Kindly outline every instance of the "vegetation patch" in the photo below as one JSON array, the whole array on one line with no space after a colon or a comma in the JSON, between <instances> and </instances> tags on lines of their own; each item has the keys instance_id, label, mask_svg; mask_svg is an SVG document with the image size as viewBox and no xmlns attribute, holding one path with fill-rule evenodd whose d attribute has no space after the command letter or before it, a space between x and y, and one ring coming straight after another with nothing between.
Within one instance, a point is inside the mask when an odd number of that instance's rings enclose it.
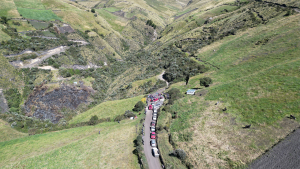
<instances>
[{"instance_id":1,"label":"vegetation patch","mask_svg":"<svg viewBox=\"0 0 300 169\"><path fill-rule=\"evenodd\" d=\"M36 29L44 29L48 27L49 25L49 23L45 22L31 21L29 21L32 26Z\"/></svg>"},{"instance_id":2,"label":"vegetation patch","mask_svg":"<svg viewBox=\"0 0 300 169\"><path fill-rule=\"evenodd\" d=\"M118 115L120 115L124 113L125 111L130 110L134 107L135 104L143 98L143 96L137 96L139 97L135 97L127 99L112 101L110 101L104 102L92 108L84 113L78 115L73 118L70 122L70 124L73 124L85 121L88 121L93 115L97 115L100 118L105 118L110 117L112 118Z\"/></svg>"},{"instance_id":3,"label":"vegetation patch","mask_svg":"<svg viewBox=\"0 0 300 169\"><path fill-rule=\"evenodd\" d=\"M47 21L61 20L62 22L62 19L55 15L52 11L53 10L40 10L36 9L20 8L18 6L18 11L24 18L31 19Z\"/></svg>"}]
</instances>

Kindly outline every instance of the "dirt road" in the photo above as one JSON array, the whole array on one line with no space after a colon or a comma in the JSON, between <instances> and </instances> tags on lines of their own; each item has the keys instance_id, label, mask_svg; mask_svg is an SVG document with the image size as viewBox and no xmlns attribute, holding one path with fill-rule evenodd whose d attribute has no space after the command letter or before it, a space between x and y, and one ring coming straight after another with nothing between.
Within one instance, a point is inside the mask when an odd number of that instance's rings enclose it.
<instances>
[{"instance_id":1,"label":"dirt road","mask_svg":"<svg viewBox=\"0 0 300 169\"><path fill-rule=\"evenodd\" d=\"M150 126L151 124L153 111L152 110L148 110L148 108L145 108L146 113L145 122L145 134L143 139L144 141L144 152L148 163L149 169L162 169L160 161L158 157L154 157L152 154L152 148L150 144ZM161 93L166 89L164 88L162 89L160 89L154 93L152 94L155 95L155 93ZM164 73L163 71L162 74L159 75L158 78L164 81L165 81L162 77L162 76ZM148 105L152 104L151 103L148 98ZM158 101L162 104L163 104L163 101ZM168 86L168 82L166 82L167 84Z\"/></svg>"},{"instance_id":2,"label":"dirt road","mask_svg":"<svg viewBox=\"0 0 300 169\"><path fill-rule=\"evenodd\" d=\"M300 163L299 159L300 155L300 130L299 128L294 132L292 133L282 141L271 149L270 151L263 155L252 163L249 167L251 169L299 169L300 167Z\"/></svg>"},{"instance_id":3,"label":"dirt road","mask_svg":"<svg viewBox=\"0 0 300 169\"><path fill-rule=\"evenodd\" d=\"M152 112L154 111L146 109L145 129L144 144L144 152L148 163L149 169L160 169L162 168L158 157L154 157L152 154L152 148L150 144L150 124L152 120Z\"/></svg>"},{"instance_id":4,"label":"dirt road","mask_svg":"<svg viewBox=\"0 0 300 169\"><path fill-rule=\"evenodd\" d=\"M159 79L165 81L167 85L168 88L169 84L164 78L163 80L163 75L165 72L164 70L158 77Z\"/></svg>"}]
</instances>

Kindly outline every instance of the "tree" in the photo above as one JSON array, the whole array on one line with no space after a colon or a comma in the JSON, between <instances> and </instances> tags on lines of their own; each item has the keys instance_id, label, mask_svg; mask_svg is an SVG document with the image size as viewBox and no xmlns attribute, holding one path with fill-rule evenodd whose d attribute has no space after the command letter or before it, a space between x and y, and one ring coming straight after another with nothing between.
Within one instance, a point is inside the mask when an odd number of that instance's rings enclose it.
<instances>
[{"instance_id":1,"label":"tree","mask_svg":"<svg viewBox=\"0 0 300 169\"><path fill-rule=\"evenodd\" d=\"M205 78L200 78L200 86L202 86L209 87L210 84L212 84L212 79L209 77L203 77Z\"/></svg>"},{"instance_id":2,"label":"tree","mask_svg":"<svg viewBox=\"0 0 300 169\"><path fill-rule=\"evenodd\" d=\"M142 101L138 101L140 102L137 102L133 109L133 111L137 111L135 112L140 111L144 109L144 103Z\"/></svg>"},{"instance_id":3,"label":"tree","mask_svg":"<svg viewBox=\"0 0 300 169\"><path fill-rule=\"evenodd\" d=\"M185 79L186 83L186 86L188 84L189 80L189 74L188 74Z\"/></svg>"},{"instance_id":4,"label":"tree","mask_svg":"<svg viewBox=\"0 0 300 169\"><path fill-rule=\"evenodd\" d=\"M7 24L8 19L6 18L8 17L2 16L1 19L1 23L6 24Z\"/></svg>"},{"instance_id":5,"label":"tree","mask_svg":"<svg viewBox=\"0 0 300 169\"><path fill-rule=\"evenodd\" d=\"M91 9L91 12L94 13L95 13L95 9Z\"/></svg>"}]
</instances>

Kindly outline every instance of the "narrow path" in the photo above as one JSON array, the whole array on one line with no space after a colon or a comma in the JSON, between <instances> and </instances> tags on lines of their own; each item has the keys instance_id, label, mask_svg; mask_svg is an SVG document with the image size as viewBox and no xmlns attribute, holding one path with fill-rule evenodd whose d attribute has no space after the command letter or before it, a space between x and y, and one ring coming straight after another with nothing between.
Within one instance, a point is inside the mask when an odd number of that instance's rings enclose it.
<instances>
[{"instance_id":1,"label":"narrow path","mask_svg":"<svg viewBox=\"0 0 300 169\"><path fill-rule=\"evenodd\" d=\"M145 122L145 135L143 141L144 139L144 152L148 163L149 169L162 169L160 161L158 157L154 157L152 154L152 148L150 144L151 138L150 140L150 135L151 131L150 130L150 126L151 124L153 111L152 110L148 110L148 105L152 104L151 103L148 99L148 104L146 108L145 109L146 113ZM166 72L164 71L157 77L160 79L164 81L165 81L162 76ZM153 92L153 96L155 93L162 93L165 89L166 88L161 88L163 89L160 89L154 93ZM160 101L157 102L160 102L162 105L164 100ZM166 80L167 85L168 87L168 83ZM158 143L156 140L156 145ZM155 139L157 140L158 139L160 138Z\"/></svg>"}]
</instances>

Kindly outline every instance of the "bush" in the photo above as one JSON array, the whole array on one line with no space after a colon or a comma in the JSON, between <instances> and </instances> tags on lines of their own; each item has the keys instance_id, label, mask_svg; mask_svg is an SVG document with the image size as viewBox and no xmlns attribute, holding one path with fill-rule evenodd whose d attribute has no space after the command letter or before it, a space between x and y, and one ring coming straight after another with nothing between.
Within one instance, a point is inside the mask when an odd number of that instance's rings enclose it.
<instances>
[{"instance_id":1,"label":"bush","mask_svg":"<svg viewBox=\"0 0 300 169\"><path fill-rule=\"evenodd\" d=\"M173 153L176 157L183 161L186 159L186 152L185 154L184 150L180 149L176 149Z\"/></svg>"},{"instance_id":2,"label":"bush","mask_svg":"<svg viewBox=\"0 0 300 169\"><path fill-rule=\"evenodd\" d=\"M98 117L99 116L95 115L93 116L92 116L88 123L89 125L93 125L97 124L98 118Z\"/></svg>"},{"instance_id":3,"label":"bush","mask_svg":"<svg viewBox=\"0 0 300 169\"><path fill-rule=\"evenodd\" d=\"M176 100L182 97L183 96L180 91L180 90L176 88L173 88L169 90L168 93L170 97L168 104L172 105L174 102Z\"/></svg>"},{"instance_id":4,"label":"bush","mask_svg":"<svg viewBox=\"0 0 300 169\"><path fill-rule=\"evenodd\" d=\"M19 110L19 106L22 100L21 94L19 93L18 89L14 88L12 89L10 89L4 92L6 100L7 100L8 106L10 109L10 111L14 112L18 112Z\"/></svg>"},{"instance_id":5,"label":"bush","mask_svg":"<svg viewBox=\"0 0 300 169\"><path fill-rule=\"evenodd\" d=\"M91 9L91 12L94 13L95 13L95 9Z\"/></svg>"},{"instance_id":6,"label":"bush","mask_svg":"<svg viewBox=\"0 0 300 169\"><path fill-rule=\"evenodd\" d=\"M200 86L202 86L209 87L210 84L212 84L212 79L209 77L203 77L205 78L200 78Z\"/></svg>"},{"instance_id":7,"label":"bush","mask_svg":"<svg viewBox=\"0 0 300 169\"><path fill-rule=\"evenodd\" d=\"M137 102L133 109L133 111L137 111L136 112L143 110L145 105L144 104L142 101L138 101L140 102Z\"/></svg>"}]
</instances>

